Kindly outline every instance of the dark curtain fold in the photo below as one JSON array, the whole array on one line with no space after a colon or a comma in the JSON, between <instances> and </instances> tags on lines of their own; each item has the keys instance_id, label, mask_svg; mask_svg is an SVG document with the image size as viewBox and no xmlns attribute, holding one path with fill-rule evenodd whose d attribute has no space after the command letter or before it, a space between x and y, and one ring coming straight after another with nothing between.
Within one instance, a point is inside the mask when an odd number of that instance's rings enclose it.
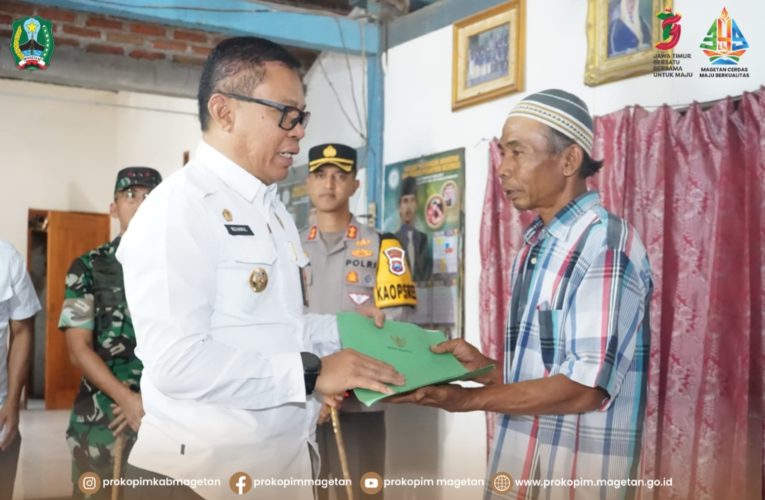
<instances>
[{"instance_id":1,"label":"dark curtain fold","mask_svg":"<svg viewBox=\"0 0 765 500\"><path fill-rule=\"evenodd\" d=\"M650 112L639 107L630 107L595 119L595 157L605 158L605 166L590 184L600 191L605 207L634 224L646 245L653 270L655 288L651 310L652 340L642 473L645 479L672 477L672 488L643 489L643 499L735 499L763 498L763 424L765 351L763 344L763 296L765 288L765 260L762 249L765 235L765 88L734 100L729 98L704 110L698 103L681 112L666 106ZM504 198L495 175L499 160L493 147L481 232L481 325L482 347L491 357L503 353L504 325L509 287L509 264L519 248L523 226L517 213Z\"/></svg>"},{"instance_id":2,"label":"dark curtain fold","mask_svg":"<svg viewBox=\"0 0 765 500\"><path fill-rule=\"evenodd\" d=\"M504 334L510 294L510 269L512 261L521 247L524 227L534 219L529 213L519 214L506 199L498 178L497 171L501 161L497 141L490 142L490 169L486 186L479 241L482 268L479 285L481 348L482 352L493 359L502 367L504 362ZM492 441L496 418L495 414L487 412L487 437L489 445Z\"/></svg>"}]
</instances>

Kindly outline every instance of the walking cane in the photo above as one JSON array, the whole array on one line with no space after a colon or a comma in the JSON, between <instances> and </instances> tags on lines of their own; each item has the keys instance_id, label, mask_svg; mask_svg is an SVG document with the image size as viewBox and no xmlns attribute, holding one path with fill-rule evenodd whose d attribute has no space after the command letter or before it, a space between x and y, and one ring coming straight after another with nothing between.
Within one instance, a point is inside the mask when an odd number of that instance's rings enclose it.
<instances>
[{"instance_id":1,"label":"walking cane","mask_svg":"<svg viewBox=\"0 0 765 500\"><path fill-rule=\"evenodd\" d=\"M129 426L116 438L113 451L114 451L113 478L115 481L112 487L111 496L111 500L119 500L119 482L122 472L122 458L124 453L125 439L125 431L129 429ZM123 381L122 384L127 387L131 386L128 381Z\"/></svg>"},{"instance_id":2,"label":"walking cane","mask_svg":"<svg viewBox=\"0 0 765 500\"><path fill-rule=\"evenodd\" d=\"M346 489L348 500L353 500L353 491L349 468L346 451L342 434L338 413L335 408L331 408L331 419L335 436L341 468L342 470L343 476L346 481Z\"/></svg>"},{"instance_id":3,"label":"walking cane","mask_svg":"<svg viewBox=\"0 0 765 500\"><path fill-rule=\"evenodd\" d=\"M122 457L124 452L125 438L124 430L116 439L114 447L114 453L113 476L114 480L120 480L122 470ZM111 500L119 500L119 488L118 481L115 481L112 487L111 496Z\"/></svg>"}]
</instances>

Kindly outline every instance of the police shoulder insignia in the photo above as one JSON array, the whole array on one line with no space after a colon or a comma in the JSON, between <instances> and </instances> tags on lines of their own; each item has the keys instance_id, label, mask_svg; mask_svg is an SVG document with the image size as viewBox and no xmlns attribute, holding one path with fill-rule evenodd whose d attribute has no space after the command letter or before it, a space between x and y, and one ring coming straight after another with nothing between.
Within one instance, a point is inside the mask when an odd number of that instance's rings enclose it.
<instances>
[{"instance_id":1,"label":"police shoulder insignia","mask_svg":"<svg viewBox=\"0 0 765 500\"><path fill-rule=\"evenodd\" d=\"M396 237L381 237L380 254L378 262L375 287L375 305L379 308L402 306L417 306L416 288L411 273L406 262L405 253Z\"/></svg>"},{"instance_id":2,"label":"police shoulder insignia","mask_svg":"<svg viewBox=\"0 0 765 500\"><path fill-rule=\"evenodd\" d=\"M356 249L351 252L352 256L356 257L360 257L363 258L372 256L375 253L371 250L365 249Z\"/></svg>"},{"instance_id":3,"label":"police shoulder insignia","mask_svg":"<svg viewBox=\"0 0 765 500\"><path fill-rule=\"evenodd\" d=\"M368 301L370 298L370 296L365 294L352 293L348 293L349 297L356 305L361 305Z\"/></svg>"}]
</instances>

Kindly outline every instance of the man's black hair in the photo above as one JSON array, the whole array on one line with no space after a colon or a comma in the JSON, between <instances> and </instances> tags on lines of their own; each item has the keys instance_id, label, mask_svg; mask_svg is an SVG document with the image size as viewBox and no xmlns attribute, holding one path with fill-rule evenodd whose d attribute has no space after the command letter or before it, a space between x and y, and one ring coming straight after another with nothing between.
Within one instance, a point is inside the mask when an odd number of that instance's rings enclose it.
<instances>
[{"instance_id":1,"label":"man's black hair","mask_svg":"<svg viewBox=\"0 0 765 500\"><path fill-rule=\"evenodd\" d=\"M279 62L299 73L300 69L300 62L280 45L266 39L255 37L234 37L222 41L212 50L205 63L200 80L198 95L199 118L202 131L206 131L209 125L210 117L207 107L210 98L215 91L224 91L249 96L254 89L262 80L265 74L265 69L263 65L267 62Z\"/></svg>"},{"instance_id":2,"label":"man's black hair","mask_svg":"<svg viewBox=\"0 0 765 500\"><path fill-rule=\"evenodd\" d=\"M575 141L556 130L548 126L547 128L548 150L551 154L558 154L571 145L576 143ZM583 157L580 172L581 177L586 178L596 174L603 167L603 161L594 161L587 152L582 149Z\"/></svg>"}]
</instances>

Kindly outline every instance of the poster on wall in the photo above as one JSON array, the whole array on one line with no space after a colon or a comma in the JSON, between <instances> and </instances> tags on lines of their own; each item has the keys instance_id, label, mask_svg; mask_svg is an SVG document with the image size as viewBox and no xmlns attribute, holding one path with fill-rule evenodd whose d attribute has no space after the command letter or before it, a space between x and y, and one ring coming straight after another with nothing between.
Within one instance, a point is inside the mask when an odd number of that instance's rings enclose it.
<instances>
[{"instance_id":1,"label":"poster on wall","mask_svg":"<svg viewBox=\"0 0 765 500\"><path fill-rule=\"evenodd\" d=\"M298 230L301 231L315 223L315 215L306 188L305 183L307 176L307 164L290 169L288 177L278 185L278 196L292 216Z\"/></svg>"},{"instance_id":2,"label":"poster on wall","mask_svg":"<svg viewBox=\"0 0 765 500\"><path fill-rule=\"evenodd\" d=\"M463 313L463 259L464 211L463 207L464 165L464 148L461 148L384 166L384 187L381 214L382 218L381 225L382 231L396 234L405 251L417 286L418 305L413 322L426 327L441 330L451 338L462 337Z\"/></svg>"}]
</instances>

